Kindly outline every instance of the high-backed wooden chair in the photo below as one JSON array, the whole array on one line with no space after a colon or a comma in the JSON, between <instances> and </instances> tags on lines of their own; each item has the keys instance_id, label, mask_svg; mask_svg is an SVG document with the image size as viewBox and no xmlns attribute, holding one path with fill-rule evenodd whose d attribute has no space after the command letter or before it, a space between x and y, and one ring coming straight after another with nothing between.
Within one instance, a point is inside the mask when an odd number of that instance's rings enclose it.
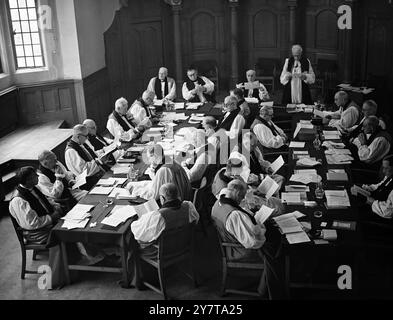
<instances>
[{"instance_id":1,"label":"high-backed wooden chair","mask_svg":"<svg viewBox=\"0 0 393 320\"><path fill-rule=\"evenodd\" d=\"M24 231L19 225L15 218L11 216L11 214L10 213L11 220L18 239L21 249L22 256L21 275L21 279L25 279L25 275L28 274L39 274L37 273L39 272L35 271L26 270L26 252L30 250L33 250L33 260L37 260L36 259L38 253L43 251L47 251L46 244L30 244L26 242L23 236L23 231Z\"/></svg>"},{"instance_id":2,"label":"high-backed wooden chair","mask_svg":"<svg viewBox=\"0 0 393 320\"><path fill-rule=\"evenodd\" d=\"M195 287L197 284L193 260L194 240L194 230L195 224L191 223L183 227L176 229L165 231L162 233L157 244L153 246L157 249L157 255L155 257L140 255L138 263L145 262L157 270L159 281L159 287L155 286L146 280L142 278L142 281L144 285L156 292L163 295L166 301L168 297L167 294L165 277L164 276L164 270L187 259L190 261L191 270L191 274L183 271L185 274L193 280Z\"/></svg>"},{"instance_id":3,"label":"high-backed wooden chair","mask_svg":"<svg viewBox=\"0 0 393 320\"><path fill-rule=\"evenodd\" d=\"M230 254L231 250L238 248L244 250L244 247L239 243L229 243L224 240L217 226L215 226L216 228L218 238L222 256L222 275L221 296L224 296L229 293L251 296L257 297L261 297L261 294L257 292L246 291L228 288L227 282L229 273L229 270L244 270L246 273L246 270L260 270L261 274L259 281L263 280L263 277L265 277L265 265L262 256L260 261L252 262L246 262L236 260L232 260Z\"/></svg>"},{"instance_id":4,"label":"high-backed wooden chair","mask_svg":"<svg viewBox=\"0 0 393 320\"><path fill-rule=\"evenodd\" d=\"M219 81L219 72L218 67L216 61L212 60L203 60L199 61L195 61L192 65L196 66L198 68L199 74L200 76L204 76L211 80L215 85L215 93L218 93L220 88Z\"/></svg>"}]
</instances>

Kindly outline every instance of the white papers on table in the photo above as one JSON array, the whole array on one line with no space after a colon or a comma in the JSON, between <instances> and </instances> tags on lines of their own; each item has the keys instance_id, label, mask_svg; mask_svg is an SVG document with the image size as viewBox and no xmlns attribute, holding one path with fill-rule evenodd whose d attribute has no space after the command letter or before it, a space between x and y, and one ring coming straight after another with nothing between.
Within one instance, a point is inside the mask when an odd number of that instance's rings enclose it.
<instances>
[{"instance_id":1,"label":"white papers on table","mask_svg":"<svg viewBox=\"0 0 393 320\"><path fill-rule=\"evenodd\" d=\"M78 204L68 212L67 215L62 218L62 220L66 220L79 221L85 220L87 218L91 217L91 216L90 212L93 207L94 209L94 205L90 205Z\"/></svg>"},{"instance_id":2,"label":"white papers on table","mask_svg":"<svg viewBox=\"0 0 393 320\"><path fill-rule=\"evenodd\" d=\"M291 182L296 182L301 183L306 185L312 183L317 183L321 181L321 177L317 174L311 173L294 173L290 179Z\"/></svg>"},{"instance_id":3,"label":"white papers on table","mask_svg":"<svg viewBox=\"0 0 393 320\"><path fill-rule=\"evenodd\" d=\"M308 186L304 185L289 185L285 186L285 191L288 192L310 192L310 188Z\"/></svg>"},{"instance_id":4,"label":"white papers on table","mask_svg":"<svg viewBox=\"0 0 393 320\"><path fill-rule=\"evenodd\" d=\"M312 106L308 106L304 108L304 112L307 113L313 113L314 109L314 107Z\"/></svg>"},{"instance_id":5,"label":"white papers on table","mask_svg":"<svg viewBox=\"0 0 393 320\"><path fill-rule=\"evenodd\" d=\"M182 102L180 103L175 103L174 105L174 109L177 110L181 110L185 108L185 104Z\"/></svg>"},{"instance_id":6,"label":"white papers on table","mask_svg":"<svg viewBox=\"0 0 393 320\"><path fill-rule=\"evenodd\" d=\"M163 127L153 127L155 128L151 128L147 131L150 132L160 132L165 131L165 128Z\"/></svg>"},{"instance_id":7,"label":"white papers on table","mask_svg":"<svg viewBox=\"0 0 393 320\"><path fill-rule=\"evenodd\" d=\"M340 140L341 138L341 136L339 132L337 131L323 131L323 133L325 140Z\"/></svg>"},{"instance_id":8,"label":"white papers on table","mask_svg":"<svg viewBox=\"0 0 393 320\"><path fill-rule=\"evenodd\" d=\"M298 151L294 150L293 153L295 155L307 155L308 157L309 153L308 151Z\"/></svg>"},{"instance_id":9,"label":"white papers on table","mask_svg":"<svg viewBox=\"0 0 393 320\"><path fill-rule=\"evenodd\" d=\"M272 107L274 106L274 101L269 101L271 102L261 102L260 106L261 104L262 108L263 106Z\"/></svg>"},{"instance_id":10,"label":"white papers on table","mask_svg":"<svg viewBox=\"0 0 393 320\"><path fill-rule=\"evenodd\" d=\"M296 148L300 149L305 148L305 142L296 142L292 141L290 144L289 148L293 148L297 149Z\"/></svg>"},{"instance_id":11,"label":"white papers on table","mask_svg":"<svg viewBox=\"0 0 393 320\"><path fill-rule=\"evenodd\" d=\"M188 119L189 117L184 114L186 113L178 113L170 112L172 113L166 112L165 111L162 115L162 117L161 121L165 122L176 121L184 121Z\"/></svg>"},{"instance_id":12,"label":"white papers on table","mask_svg":"<svg viewBox=\"0 0 393 320\"><path fill-rule=\"evenodd\" d=\"M79 221L67 220L63 222L62 228L69 229L67 230L80 229L84 229L88 223L89 222L89 218L87 218L87 219Z\"/></svg>"},{"instance_id":13,"label":"white papers on table","mask_svg":"<svg viewBox=\"0 0 393 320\"><path fill-rule=\"evenodd\" d=\"M115 206L112 210L110 216L103 219L101 223L107 225L114 227L116 227L122 223L125 222L132 217L136 215L135 211L134 211L132 206Z\"/></svg>"},{"instance_id":14,"label":"white papers on table","mask_svg":"<svg viewBox=\"0 0 393 320\"><path fill-rule=\"evenodd\" d=\"M294 138L296 138L299 132L303 129L311 130L314 129L314 125L307 123L300 123L302 122L298 123L296 129L294 133Z\"/></svg>"},{"instance_id":15,"label":"white papers on table","mask_svg":"<svg viewBox=\"0 0 393 320\"><path fill-rule=\"evenodd\" d=\"M246 102L252 104L258 104L259 102L260 101L256 98L247 98L249 97L245 98Z\"/></svg>"},{"instance_id":16,"label":"white papers on table","mask_svg":"<svg viewBox=\"0 0 393 320\"><path fill-rule=\"evenodd\" d=\"M82 174L76 177L75 183L72 188L74 190L86 184L87 172L87 170L86 170L82 172Z\"/></svg>"},{"instance_id":17,"label":"white papers on table","mask_svg":"<svg viewBox=\"0 0 393 320\"><path fill-rule=\"evenodd\" d=\"M127 152L131 152L140 153L144 151L145 147L143 146L132 146L134 147L130 147L127 151Z\"/></svg>"},{"instance_id":18,"label":"white papers on table","mask_svg":"<svg viewBox=\"0 0 393 320\"><path fill-rule=\"evenodd\" d=\"M307 234L303 231L301 232L293 233L285 235L289 244L297 244L311 242L311 241Z\"/></svg>"},{"instance_id":19,"label":"white papers on table","mask_svg":"<svg viewBox=\"0 0 393 320\"><path fill-rule=\"evenodd\" d=\"M112 153L117 149L117 145L116 143L112 143L111 145L104 147L104 153L99 156L99 159L101 159L108 155Z\"/></svg>"},{"instance_id":20,"label":"white papers on table","mask_svg":"<svg viewBox=\"0 0 393 320\"><path fill-rule=\"evenodd\" d=\"M121 175L128 174L130 166L128 165L130 164L115 164L117 165L113 166L111 170L112 170L115 175Z\"/></svg>"},{"instance_id":21,"label":"white papers on table","mask_svg":"<svg viewBox=\"0 0 393 320\"><path fill-rule=\"evenodd\" d=\"M255 219L259 224L263 225L270 217L274 211L274 209L272 209L264 205L263 205L261 209L255 214Z\"/></svg>"},{"instance_id":22,"label":"white papers on table","mask_svg":"<svg viewBox=\"0 0 393 320\"><path fill-rule=\"evenodd\" d=\"M320 165L321 163L312 159L308 157L304 157L306 158L299 159L296 164L299 166L308 167L312 167Z\"/></svg>"},{"instance_id":23,"label":"white papers on table","mask_svg":"<svg viewBox=\"0 0 393 320\"><path fill-rule=\"evenodd\" d=\"M356 185L354 185L352 189L353 189L353 192L356 197L358 194L362 195L367 198L371 196L371 193Z\"/></svg>"},{"instance_id":24,"label":"white papers on table","mask_svg":"<svg viewBox=\"0 0 393 320\"><path fill-rule=\"evenodd\" d=\"M187 105L186 109L189 110L198 110L199 107L203 106L203 103L187 103Z\"/></svg>"},{"instance_id":25,"label":"white papers on table","mask_svg":"<svg viewBox=\"0 0 393 320\"><path fill-rule=\"evenodd\" d=\"M288 205L300 205L302 204L301 197L301 193L293 192L291 193L283 193L281 194L282 202L287 204Z\"/></svg>"},{"instance_id":26,"label":"white papers on table","mask_svg":"<svg viewBox=\"0 0 393 320\"><path fill-rule=\"evenodd\" d=\"M354 159L352 156L343 154L335 154L331 155L326 155L326 159L328 164L331 165L340 165L351 164Z\"/></svg>"},{"instance_id":27,"label":"white papers on table","mask_svg":"<svg viewBox=\"0 0 393 320\"><path fill-rule=\"evenodd\" d=\"M345 144L343 143L339 143L331 141L326 141L324 142L323 142L322 146L323 146L329 149L341 149L345 148Z\"/></svg>"},{"instance_id":28,"label":"white papers on table","mask_svg":"<svg viewBox=\"0 0 393 320\"><path fill-rule=\"evenodd\" d=\"M100 186L96 187L89 192L89 194L94 195L108 195L112 192L113 188L114 187L98 187Z\"/></svg>"},{"instance_id":29,"label":"white papers on table","mask_svg":"<svg viewBox=\"0 0 393 320\"><path fill-rule=\"evenodd\" d=\"M111 198L115 198L121 200L128 200L133 198L128 189L122 188L114 188L108 197Z\"/></svg>"},{"instance_id":30,"label":"white papers on table","mask_svg":"<svg viewBox=\"0 0 393 320\"><path fill-rule=\"evenodd\" d=\"M326 190L325 193L327 200L327 205L328 209L336 209L347 208L351 206L350 201L348 194L346 190Z\"/></svg>"},{"instance_id":31,"label":"white papers on table","mask_svg":"<svg viewBox=\"0 0 393 320\"><path fill-rule=\"evenodd\" d=\"M289 218L277 220L275 220L280 230L283 234L288 234L300 232L303 232L303 230L302 226L298 220L294 217L289 217Z\"/></svg>"},{"instance_id":32,"label":"white papers on table","mask_svg":"<svg viewBox=\"0 0 393 320\"><path fill-rule=\"evenodd\" d=\"M290 218L294 218L299 219L304 217L306 216L302 213L298 211L294 211L294 212L286 214L273 218L276 222L282 220L288 219Z\"/></svg>"},{"instance_id":33,"label":"white papers on table","mask_svg":"<svg viewBox=\"0 0 393 320\"><path fill-rule=\"evenodd\" d=\"M110 178L106 179L102 179L98 181L97 186L112 186L122 184L128 179L126 178Z\"/></svg>"},{"instance_id":34,"label":"white papers on table","mask_svg":"<svg viewBox=\"0 0 393 320\"><path fill-rule=\"evenodd\" d=\"M154 106L159 106L160 108L163 104L163 101L165 100L162 99L160 100L155 100L154 102Z\"/></svg>"},{"instance_id":35,"label":"white papers on table","mask_svg":"<svg viewBox=\"0 0 393 320\"><path fill-rule=\"evenodd\" d=\"M283 158L281 155L280 157L276 159L277 160L273 162L270 167L273 171L273 174L276 174L285 163Z\"/></svg>"},{"instance_id":36,"label":"white papers on table","mask_svg":"<svg viewBox=\"0 0 393 320\"><path fill-rule=\"evenodd\" d=\"M297 174L305 174L303 175L312 174L317 174L317 173L316 169L302 169L298 170L295 170L294 173Z\"/></svg>"},{"instance_id":37,"label":"white papers on table","mask_svg":"<svg viewBox=\"0 0 393 320\"><path fill-rule=\"evenodd\" d=\"M271 177L267 175L258 188L258 191L265 195L266 199L268 200L279 190L279 186Z\"/></svg>"},{"instance_id":38,"label":"white papers on table","mask_svg":"<svg viewBox=\"0 0 393 320\"><path fill-rule=\"evenodd\" d=\"M325 229L323 230L322 231L321 236L323 239L324 240L329 241L333 241L337 240L337 231L335 230L331 230Z\"/></svg>"},{"instance_id":39,"label":"white papers on table","mask_svg":"<svg viewBox=\"0 0 393 320\"><path fill-rule=\"evenodd\" d=\"M351 151L348 149L329 149L325 151L325 154L328 155L342 154L343 155L352 155Z\"/></svg>"}]
</instances>

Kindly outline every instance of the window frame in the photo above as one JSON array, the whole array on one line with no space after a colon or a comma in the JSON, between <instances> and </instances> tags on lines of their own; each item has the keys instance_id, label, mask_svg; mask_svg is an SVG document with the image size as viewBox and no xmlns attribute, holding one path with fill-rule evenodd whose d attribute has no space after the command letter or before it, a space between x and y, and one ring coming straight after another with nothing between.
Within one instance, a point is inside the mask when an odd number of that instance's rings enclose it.
<instances>
[{"instance_id":1,"label":"window frame","mask_svg":"<svg viewBox=\"0 0 393 320\"><path fill-rule=\"evenodd\" d=\"M34 0L35 4L36 15L37 15L38 32L40 43L41 55L43 64L40 66L34 66L18 67L18 57L16 51L16 46L14 37L15 35L12 23L11 12L10 3L9 5L9 0L6 0L5 3L6 12L10 34L11 41L12 45L12 49L15 66L15 72L16 71L37 70L44 69L46 66L46 62L44 49L43 42L43 37L41 28L39 27L38 4L38 0ZM31 34L30 25L29 23L29 34L31 39ZM26 60L25 50L23 57ZM18 4L18 13L19 11L19 2ZM17 20L20 22L22 20ZM34 53L32 57L34 58ZM23 35L23 32L20 33ZM24 43L22 46L24 47Z\"/></svg>"}]
</instances>

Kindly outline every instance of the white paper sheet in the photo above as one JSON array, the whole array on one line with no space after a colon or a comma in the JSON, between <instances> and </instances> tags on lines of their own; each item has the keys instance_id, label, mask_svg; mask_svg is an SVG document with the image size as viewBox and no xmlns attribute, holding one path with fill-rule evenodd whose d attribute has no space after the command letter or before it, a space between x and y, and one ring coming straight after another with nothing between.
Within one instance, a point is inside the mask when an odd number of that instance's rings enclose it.
<instances>
[{"instance_id":1,"label":"white paper sheet","mask_svg":"<svg viewBox=\"0 0 393 320\"><path fill-rule=\"evenodd\" d=\"M114 187L96 187L90 191L89 194L94 195L108 195L112 192L113 188Z\"/></svg>"},{"instance_id":2,"label":"white paper sheet","mask_svg":"<svg viewBox=\"0 0 393 320\"><path fill-rule=\"evenodd\" d=\"M277 160L273 162L270 167L273 171L273 174L276 174L281 168L285 163L283 158L281 155L280 157L276 159Z\"/></svg>"},{"instance_id":3,"label":"white paper sheet","mask_svg":"<svg viewBox=\"0 0 393 320\"><path fill-rule=\"evenodd\" d=\"M292 141L290 144L289 148L296 148L300 149L305 148L305 142L296 142Z\"/></svg>"},{"instance_id":4,"label":"white paper sheet","mask_svg":"<svg viewBox=\"0 0 393 320\"><path fill-rule=\"evenodd\" d=\"M265 195L266 199L268 200L278 191L279 187L279 186L270 176L266 176L258 188L258 191Z\"/></svg>"},{"instance_id":5,"label":"white paper sheet","mask_svg":"<svg viewBox=\"0 0 393 320\"><path fill-rule=\"evenodd\" d=\"M255 214L255 218L257 222L261 225L263 225L270 217L274 211L274 209L272 209L264 205L263 205L261 209Z\"/></svg>"},{"instance_id":6,"label":"white paper sheet","mask_svg":"<svg viewBox=\"0 0 393 320\"><path fill-rule=\"evenodd\" d=\"M308 236L305 232L297 232L299 233L295 233L287 234L286 237L289 244L297 244L311 242L310 238Z\"/></svg>"},{"instance_id":7,"label":"white paper sheet","mask_svg":"<svg viewBox=\"0 0 393 320\"><path fill-rule=\"evenodd\" d=\"M86 184L87 172L87 170L86 170L84 171L83 171L81 175L77 176L75 181L76 181L72 188L74 190Z\"/></svg>"}]
</instances>

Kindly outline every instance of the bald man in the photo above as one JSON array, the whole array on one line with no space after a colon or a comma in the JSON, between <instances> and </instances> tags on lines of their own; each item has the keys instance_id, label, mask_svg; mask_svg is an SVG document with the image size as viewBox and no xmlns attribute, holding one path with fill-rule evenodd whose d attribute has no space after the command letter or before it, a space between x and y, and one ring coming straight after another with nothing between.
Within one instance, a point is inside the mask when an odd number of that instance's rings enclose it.
<instances>
[{"instance_id":1,"label":"bald man","mask_svg":"<svg viewBox=\"0 0 393 320\"><path fill-rule=\"evenodd\" d=\"M159 69L158 77L155 77L150 80L147 90L148 91L154 92L155 95L154 100L163 100L172 101L176 99L176 84L174 79L168 77L168 69L164 67Z\"/></svg>"},{"instance_id":2,"label":"bald man","mask_svg":"<svg viewBox=\"0 0 393 320\"><path fill-rule=\"evenodd\" d=\"M133 119L133 123L140 127L149 128L152 126L152 121L155 116L152 110L155 94L153 91L145 91L142 96L142 97L136 100L135 101L130 108L127 113L127 117Z\"/></svg>"},{"instance_id":3,"label":"bald man","mask_svg":"<svg viewBox=\"0 0 393 320\"><path fill-rule=\"evenodd\" d=\"M245 127L246 122L245 118L241 114L241 110L238 106L238 99L234 96L229 96L225 98L224 103L223 111L224 115L219 122L216 128L216 132L224 130L226 134L230 139L234 139L240 135Z\"/></svg>"},{"instance_id":4,"label":"bald man","mask_svg":"<svg viewBox=\"0 0 393 320\"><path fill-rule=\"evenodd\" d=\"M143 131L136 127L133 123L131 118L127 118L128 105L128 101L124 98L119 98L115 103L115 109L108 119L107 124L107 128L110 133L114 138L116 140L121 141L130 142L138 137Z\"/></svg>"},{"instance_id":5,"label":"bald man","mask_svg":"<svg viewBox=\"0 0 393 320\"><path fill-rule=\"evenodd\" d=\"M327 119L331 119L329 126L337 128L341 133L347 133L353 127L360 123L361 119L361 112L359 106L355 102L351 101L349 96L347 92L343 91L340 91L335 94L335 103L339 110L335 112L324 112Z\"/></svg>"},{"instance_id":6,"label":"bald man","mask_svg":"<svg viewBox=\"0 0 393 320\"><path fill-rule=\"evenodd\" d=\"M284 86L284 91L282 105L292 104L301 104L312 105L313 103L309 86L315 83L315 75L311 63L307 58L303 56L303 48L299 45L294 45L292 48L292 57L287 59L286 59L280 79L281 84Z\"/></svg>"},{"instance_id":7,"label":"bald man","mask_svg":"<svg viewBox=\"0 0 393 320\"><path fill-rule=\"evenodd\" d=\"M85 170L87 173L87 184L81 189L85 190L89 190L102 176L105 172L102 161L98 159L97 155L91 148L86 145L86 142L88 138L88 130L86 126L82 125L78 125L73 128L73 135L71 139L67 144L65 155L65 160L67 168L76 176L81 175Z\"/></svg>"},{"instance_id":8,"label":"bald man","mask_svg":"<svg viewBox=\"0 0 393 320\"><path fill-rule=\"evenodd\" d=\"M260 102L269 100L270 98L269 94L266 88L263 84L256 80L256 71L254 70L250 70L246 72L247 82L239 84L236 86L238 89L242 89L244 92L244 97L247 98L257 98Z\"/></svg>"}]
</instances>

